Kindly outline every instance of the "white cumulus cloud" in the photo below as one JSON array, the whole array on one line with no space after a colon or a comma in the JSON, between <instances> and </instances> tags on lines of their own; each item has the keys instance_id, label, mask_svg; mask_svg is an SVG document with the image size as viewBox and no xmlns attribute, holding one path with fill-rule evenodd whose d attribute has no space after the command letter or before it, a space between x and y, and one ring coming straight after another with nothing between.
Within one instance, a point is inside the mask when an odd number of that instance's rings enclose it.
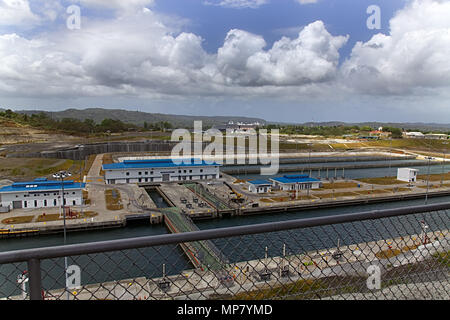
<instances>
[{"instance_id":1,"label":"white cumulus cloud","mask_svg":"<svg viewBox=\"0 0 450 320\"><path fill-rule=\"evenodd\" d=\"M275 86L292 85L301 85L316 82L326 81L332 79L336 73L339 60L339 50L347 41L348 37L340 36L332 36L321 21L317 21L308 25L299 33L297 38L292 40L286 37L274 43L268 51L263 50L266 44L263 38L240 30L232 30L228 34L223 47L218 50L218 66L229 82L249 86L271 85Z\"/></svg>"},{"instance_id":2,"label":"white cumulus cloud","mask_svg":"<svg viewBox=\"0 0 450 320\"><path fill-rule=\"evenodd\" d=\"M39 17L32 12L28 0L0 0L0 25L13 26L22 25L24 24L29 25L33 25L38 24L40 20Z\"/></svg>"},{"instance_id":3,"label":"white cumulus cloud","mask_svg":"<svg viewBox=\"0 0 450 320\"><path fill-rule=\"evenodd\" d=\"M347 81L348 86L365 93L380 94L405 94L424 89L431 89L450 86L450 25L450 2L435 0L413 0L390 20L390 34L376 34L367 42L358 42L353 49L351 56L343 65L342 72Z\"/></svg>"}]
</instances>

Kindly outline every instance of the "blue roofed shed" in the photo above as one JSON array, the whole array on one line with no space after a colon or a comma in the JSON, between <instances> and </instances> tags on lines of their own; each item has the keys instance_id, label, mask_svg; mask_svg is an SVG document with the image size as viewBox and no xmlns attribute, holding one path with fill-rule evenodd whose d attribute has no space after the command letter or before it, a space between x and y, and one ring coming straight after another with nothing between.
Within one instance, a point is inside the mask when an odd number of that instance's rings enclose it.
<instances>
[{"instance_id":1,"label":"blue roofed shed","mask_svg":"<svg viewBox=\"0 0 450 320\"><path fill-rule=\"evenodd\" d=\"M321 187L321 180L309 177L309 175L305 175L301 174L302 175L283 175L285 176L270 179L273 183L274 186L282 190L288 191L289 190L300 190L313 189L317 189Z\"/></svg>"},{"instance_id":2,"label":"blue roofed shed","mask_svg":"<svg viewBox=\"0 0 450 320\"><path fill-rule=\"evenodd\" d=\"M272 182L271 182L267 180L251 180L253 181L248 181L249 185L249 191L255 193L263 193L270 192L271 190Z\"/></svg>"}]
</instances>

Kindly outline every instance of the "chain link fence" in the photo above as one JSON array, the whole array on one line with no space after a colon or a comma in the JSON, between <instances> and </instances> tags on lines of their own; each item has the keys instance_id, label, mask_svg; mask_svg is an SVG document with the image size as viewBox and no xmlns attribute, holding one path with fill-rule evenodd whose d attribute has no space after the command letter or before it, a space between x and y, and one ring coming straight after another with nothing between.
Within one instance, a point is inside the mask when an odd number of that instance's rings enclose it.
<instances>
[{"instance_id":1,"label":"chain link fence","mask_svg":"<svg viewBox=\"0 0 450 320\"><path fill-rule=\"evenodd\" d=\"M58 300L160 300L167 299L198 300L211 299L215 300L340 299L449 299L449 248L450 204L441 204L299 220L138 238L122 240L0 253L0 298L10 300L35 299ZM197 246L189 244L209 240L220 253L216 254L227 259L220 259L213 265L208 265L201 251L193 252ZM193 259L198 262L195 268Z\"/></svg>"}]
</instances>

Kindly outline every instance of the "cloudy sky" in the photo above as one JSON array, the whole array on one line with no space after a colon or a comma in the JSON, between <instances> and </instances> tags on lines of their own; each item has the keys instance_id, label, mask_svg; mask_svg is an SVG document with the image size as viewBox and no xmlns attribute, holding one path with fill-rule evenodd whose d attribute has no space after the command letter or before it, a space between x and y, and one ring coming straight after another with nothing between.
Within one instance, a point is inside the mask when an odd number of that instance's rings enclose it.
<instances>
[{"instance_id":1,"label":"cloudy sky","mask_svg":"<svg viewBox=\"0 0 450 320\"><path fill-rule=\"evenodd\" d=\"M102 107L190 115L239 115L261 117L270 121L298 122L339 120L344 121L385 121L450 123L450 0L70 0L0 0L0 104L1 108L60 110L70 108ZM370 10L374 4L380 12Z\"/></svg>"}]
</instances>

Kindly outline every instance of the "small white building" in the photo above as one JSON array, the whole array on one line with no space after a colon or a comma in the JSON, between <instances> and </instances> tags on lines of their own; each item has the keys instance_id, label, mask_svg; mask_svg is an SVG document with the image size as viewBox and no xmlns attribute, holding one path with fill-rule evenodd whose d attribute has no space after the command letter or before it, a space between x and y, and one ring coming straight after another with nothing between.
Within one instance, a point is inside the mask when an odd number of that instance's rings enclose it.
<instances>
[{"instance_id":1,"label":"small white building","mask_svg":"<svg viewBox=\"0 0 450 320\"><path fill-rule=\"evenodd\" d=\"M275 187L285 191L294 190L298 190L319 189L323 183L318 179L312 178L307 175L284 175L283 177L273 178L269 180L273 182L273 187Z\"/></svg>"},{"instance_id":2,"label":"small white building","mask_svg":"<svg viewBox=\"0 0 450 320\"><path fill-rule=\"evenodd\" d=\"M425 135L421 132L404 132L403 135L405 138L420 139L424 139L425 137Z\"/></svg>"},{"instance_id":3,"label":"small white building","mask_svg":"<svg viewBox=\"0 0 450 320\"><path fill-rule=\"evenodd\" d=\"M266 180L255 180L251 181L248 181L249 185L248 189L250 192L257 193L266 193L271 191L272 183Z\"/></svg>"},{"instance_id":4,"label":"small white building","mask_svg":"<svg viewBox=\"0 0 450 320\"><path fill-rule=\"evenodd\" d=\"M448 140L450 136L447 134L441 134L431 133L429 134L425 134L425 139L444 140Z\"/></svg>"},{"instance_id":5,"label":"small white building","mask_svg":"<svg viewBox=\"0 0 450 320\"><path fill-rule=\"evenodd\" d=\"M61 181L50 181L44 178L28 182L18 182L0 189L0 203L2 207L6 207L10 209L43 208L54 207L58 207L62 205L62 185ZM85 187L85 183L79 183L72 181L64 181L64 206L75 206L82 205L83 197L82 191Z\"/></svg>"},{"instance_id":6,"label":"small white building","mask_svg":"<svg viewBox=\"0 0 450 320\"><path fill-rule=\"evenodd\" d=\"M219 169L220 165L216 163L210 163L193 159L176 160L168 159L150 159L146 160L126 160L120 163L106 164L102 167L105 174L105 180L107 184L149 183L156 182L190 181L195 180L201 180L218 179L220 174Z\"/></svg>"},{"instance_id":7,"label":"small white building","mask_svg":"<svg viewBox=\"0 0 450 320\"><path fill-rule=\"evenodd\" d=\"M418 181L417 180L417 175L419 170L418 169L404 168L398 168L397 179L397 180L406 182L410 183Z\"/></svg>"}]
</instances>

